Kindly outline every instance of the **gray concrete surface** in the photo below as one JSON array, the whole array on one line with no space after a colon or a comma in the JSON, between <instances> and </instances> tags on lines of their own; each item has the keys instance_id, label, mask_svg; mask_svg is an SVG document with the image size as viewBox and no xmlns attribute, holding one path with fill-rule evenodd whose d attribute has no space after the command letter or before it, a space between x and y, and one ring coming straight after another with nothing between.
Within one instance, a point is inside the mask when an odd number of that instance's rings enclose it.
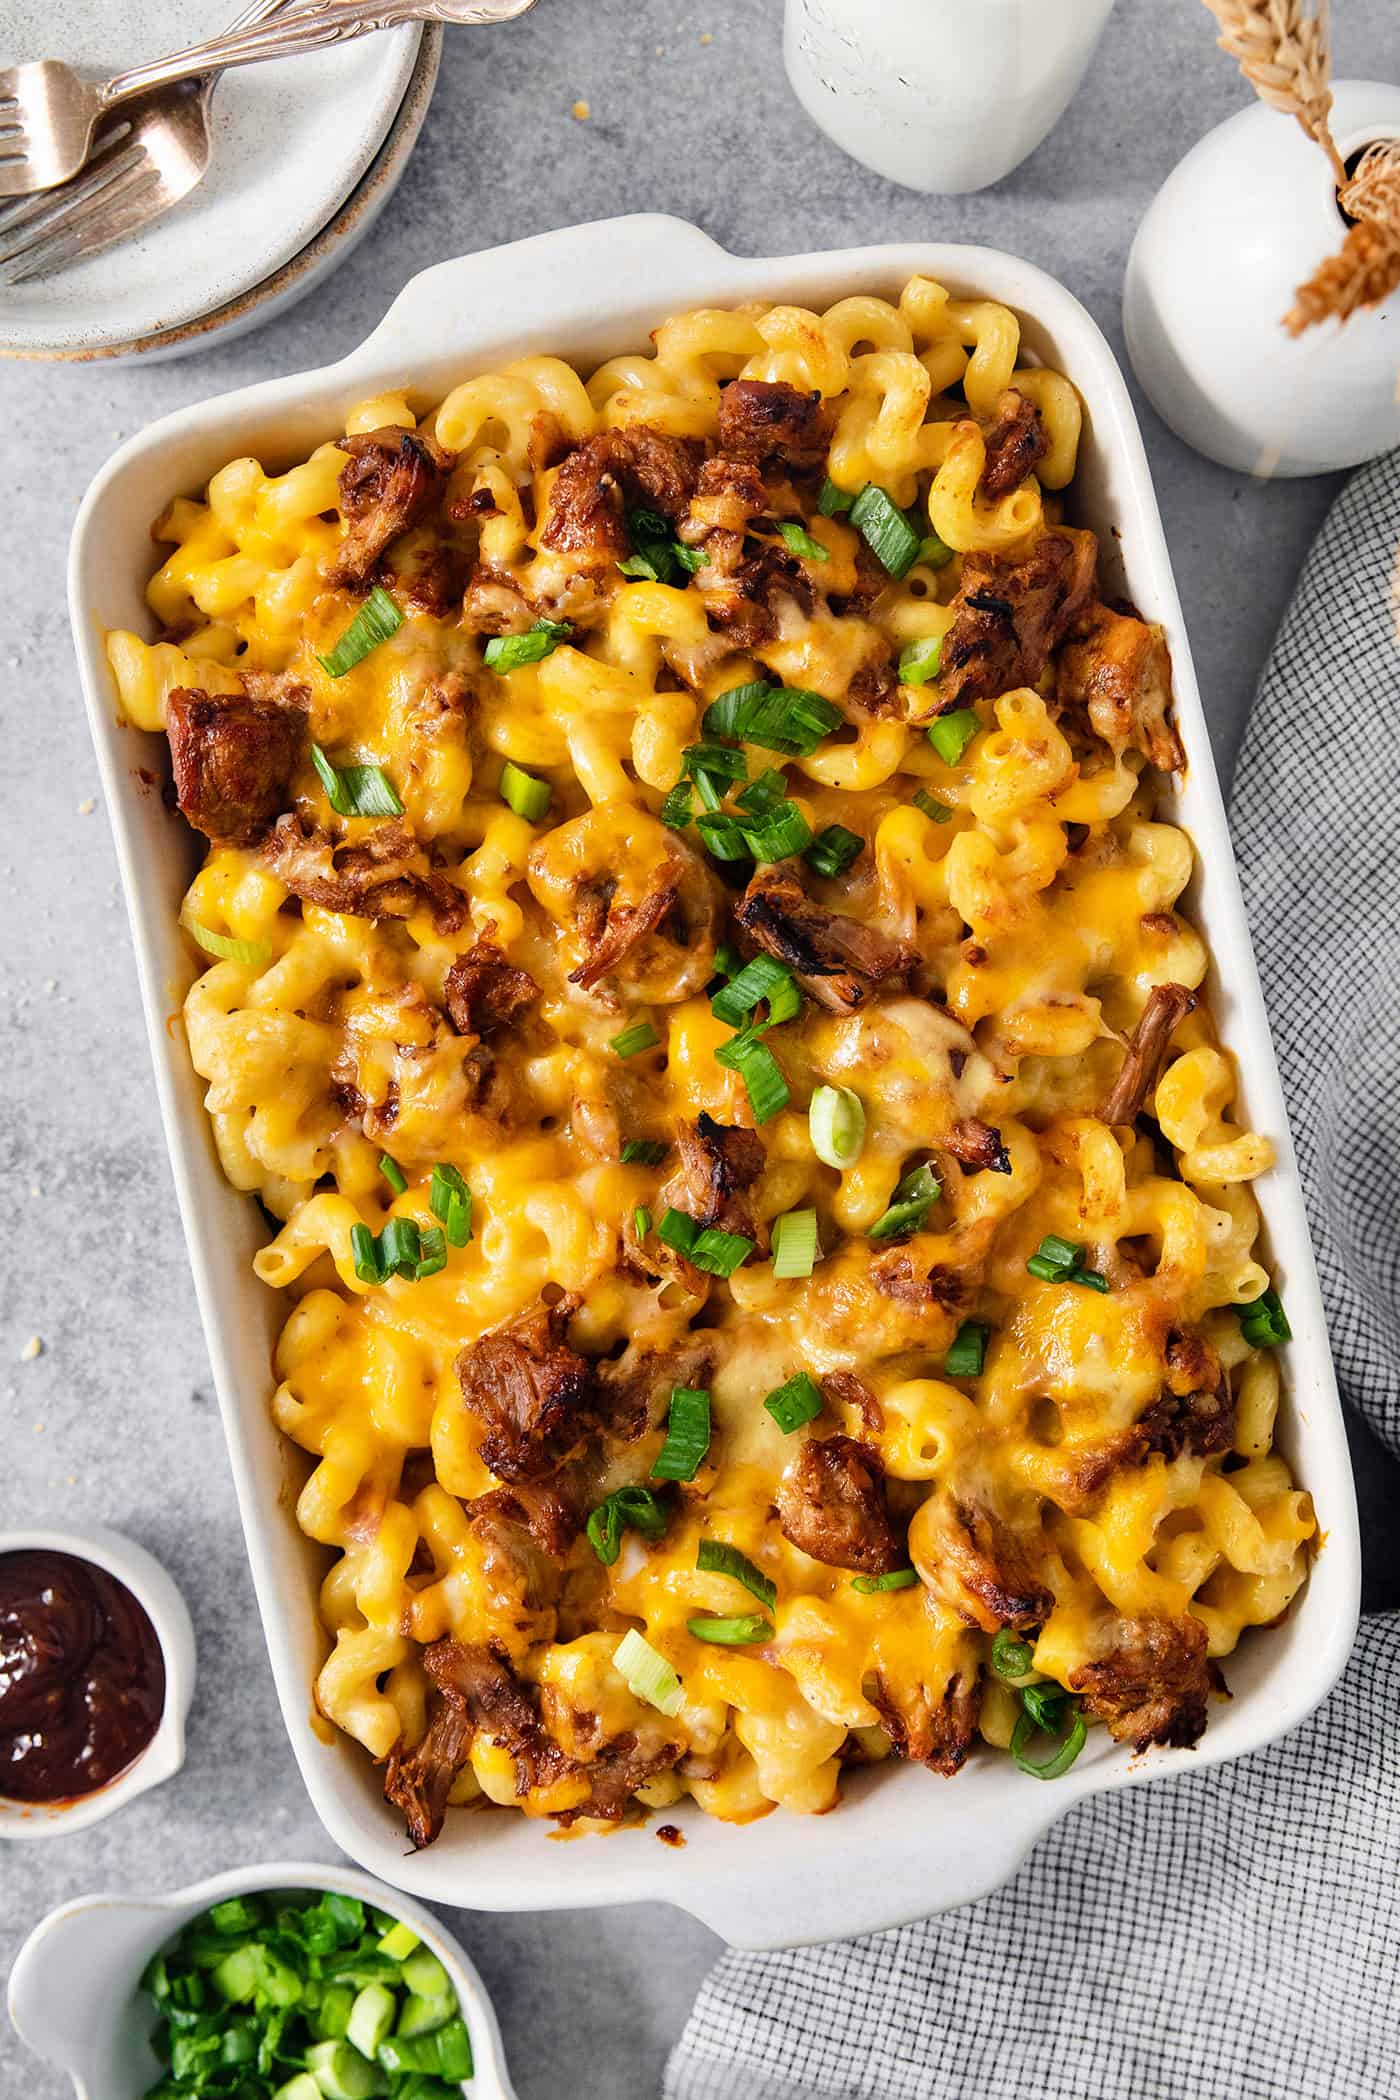
<instances>
[{"instance_id":1,"label":"gray concrete surface","mask_svg":"<svg viewBox=\"0 0 1400 2100\"><path fill-rule=\"evenodd\" d=\"M8 1850L0 1861L0 1971L23 1933L53 1903L97 1887L160 1888L256 1857L333 1856L302 1793L274 1704L166 1163L138 1013L128 936L70 656L62 583L69 524L82 490L118 438L174 407L254 378L327 361L360 340L407 277L443 256L631 208L686 215L734 249L754 254L924 235L997 244L1034 259L1073 287L1120 348L1119 285L1129 241L1146 204L1185 148L1245 99L1195 0L1121 0L1082 91L1047 144L999 188L947 202L898 190L844 159L790 98L780 64L777 0L544 0L507 33L450 32L437 96L408 175L367 244L302 306L252 336L174 365L0 368L6 497L0 509L0 712L4 723L0 1055L6 1252L0 1271L0 1524L38 1515L113 1523L157 1551L183 1586L195 1616L201 1660L187 1766L179 1779L90 1834ZM522 2100L568 2093L632 2100L657 2092L661 2062L716 1944L679 1912L640 1909L534 1917L455 1917L497 2000ZM1228 768L1269 640L1333 487L1323 480L1257 486L1193 457L1144 410L1146 434L1221 762ZM1396 77L1400 44L1394 0L1339 0L1336 72ZM1394 1479L1369 1443L1362 1451L1373 1603L1400 1595L1378 1520ZM0 2034L0 2094L59 2100L67 2082L33 2063L7 2030ZM584 125L568 114L577 97L593 108ZM34 1333L44 1353L20 1360Z\"/></svg>"}]
</instances>

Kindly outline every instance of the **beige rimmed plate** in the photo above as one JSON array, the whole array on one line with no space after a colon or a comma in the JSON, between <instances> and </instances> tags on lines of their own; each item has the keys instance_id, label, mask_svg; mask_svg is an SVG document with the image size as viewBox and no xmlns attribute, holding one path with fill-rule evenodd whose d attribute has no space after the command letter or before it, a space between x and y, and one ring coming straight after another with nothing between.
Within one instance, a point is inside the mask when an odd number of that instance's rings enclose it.
<instances>
[{"instance_id":1,"label":"beige rimmed plate","mask_svg":"<svg viewBox=\"0 0 1400 2100\"><path fill-rule=\"evenodd\" d=\"M209 172L195 193L141 234L70 270L0 291L0 355L68 360L141 354L168 356L257 321L301 294L362 235L395 185L426 109L440 54L442 30L409 25L326 51L228 73L219 85L212 110L213 150ZM0 63L38 55L62 56L96 74L220 30L237 10L236 0L189 0L153 14L137 0L9 0L0 15Z\"/></svg>"}]
</instances>

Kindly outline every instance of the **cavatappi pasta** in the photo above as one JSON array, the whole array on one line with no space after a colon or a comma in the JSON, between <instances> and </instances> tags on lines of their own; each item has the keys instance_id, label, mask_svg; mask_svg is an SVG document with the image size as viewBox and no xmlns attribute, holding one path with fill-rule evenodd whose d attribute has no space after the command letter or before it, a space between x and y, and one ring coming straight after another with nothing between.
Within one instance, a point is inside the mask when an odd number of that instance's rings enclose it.
<instances>
[{"instance_id":1,"label":"cavatappi pasta","mask_svg":"<svg viewBox=\"0 0 1400 2100\"><path fill-rule=\"evenodd\" d=\"M402 391L363 403L313 456L280 475L240 458L159 520L153 642L114 632L108 653L128 718L170 738L179 806L211 841L183 911L199 962L184 1020L226 1174L282 1222L254 1266L289 1302L276 1356L276 1421L313 1460L297 1517L329 1549L319 1706L379 1761L417 1843L435 1837L449 1805L481 1800L600 1825L686 1795L724 1819L832 1807L846 1766L899 1754L954 1773L981 1737L1042 1774L1065 1769L1094 1721L1136 1745L1193 1742L1241 1631L1276 1621L1303 1582L1314 1516L1272 1445L1285 1321L1260 1258L1250 1180L1270 1167L1270 1143L1234 1120L1235 1076L1201 993L1207 950L1179 906L1193 850L1156 808L1161 775L1180 766L1162 633L1099 595L1094 536L1062 522L1081 421L1070 380L1020 360L1015 316L915 277L897 299L682 314L587 378L548 355L464 379L425 420Z\"/></svg>"}]
</instances>

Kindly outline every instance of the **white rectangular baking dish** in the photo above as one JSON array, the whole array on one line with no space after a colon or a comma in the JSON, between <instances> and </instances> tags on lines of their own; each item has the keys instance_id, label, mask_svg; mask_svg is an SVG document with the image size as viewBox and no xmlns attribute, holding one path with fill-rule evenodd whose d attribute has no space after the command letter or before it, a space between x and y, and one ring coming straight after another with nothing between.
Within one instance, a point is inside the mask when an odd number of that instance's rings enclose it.
<instances>
[{"instance_id":1,"label":"white rectangular baking dish","mask_svg":"<svg viewBox=\"0 0 1400 2100\"><path fill-rule=\"evenodd\" d=\"M324 371L265 382L172 415L126 443L94 481L75 525L69 584L79 660L125 885L165 1126L283 1718L313 1802L332 1838L362 1866L417 1896L486 1909L535 1909L663 1898L686 1908L740 1947L775 1947L882 1928L980 1896L1007 1878L1051 1820L1086 1794L1235 1758L1289 1732L1320 1702L1343 1668L1357 1624L1360 1562L1352 1479L1298 1177L1202 708L1141 438L1122 376L1095 322L1058 282L1011 255L973 247L909 243L777 259L735 259L686 222L649 214L567 230L436 266L411 282L363 347ZM163 741L120 724L100 642L105 627L149 628L143 593L152 560L148 525L174 494L197 491L226 459L250 452L279 469L336 431L353 402L407 383L424 409L459 379L524 354L553 350L586 366L639 343L670 312L761 298L821 308L859 290L892 294L917 270L1017 310L1029 352L1071 376L1087 408L1075 517L1099 529L1110 581L1170 635L1180 728L1190 760L1178 811L1198 847L1193 909L1215 952L1212 998L1223 1037L1240 1060L1248 1122L1274 1138L1280 1164L1256 1186L1295 1337L1286 1366L1294 1389L1280 1441L1315 1500L1326 1541L1308 1585L1283 1628L1248 1640L1228 1670L1234 1700L1216 1705L1202 1746L1133 1760L1099 1733L1065 1779L1041 1785L990 1754L949 1782L913 1766L851 1776L840 1812L811 1820L782 1813L740 1829L688 1814L684 1849L661 1845L648 1827L560 1844L547 1827L505 1814L457 1814L435 1846L412 1856L367 1756L316 1718L310 1689L324 1649L314 1610L321 1551L301 1538L292 1513L302 1462L271 1425L270 1350L282 1308L249 1267L265 1228L256 1207L222 1180L180 1028L171 1024L192 970L175 922L198 845L137 772L165 766Z\"/></svg>"}]
</instances>

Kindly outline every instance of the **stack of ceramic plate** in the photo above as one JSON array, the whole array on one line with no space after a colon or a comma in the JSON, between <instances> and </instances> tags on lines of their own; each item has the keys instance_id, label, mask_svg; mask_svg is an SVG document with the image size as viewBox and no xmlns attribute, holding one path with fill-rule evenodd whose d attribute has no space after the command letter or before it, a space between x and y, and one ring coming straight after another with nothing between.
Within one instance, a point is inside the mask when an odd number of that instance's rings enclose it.
<instances>
[{"instance_id":1,"label":"stack of ceramic plate","mask_svg":"<svg viewBox=\"0 0 1400 2100\"><path fill-rule=\"evenodd\" d=\"M203 184L145 232L57 275L0 290L0 354L72 361L127 356L173 356L258 323L303 294L362 238L396 185L425 116L440 60L441 27L409 25L294 59L226 72L212 107L213 154ZM0 29L0 64L54 56L102 77L224 30L238 10L238 0L75 0L7 0Z\"/></svg>"}]
</instances>

